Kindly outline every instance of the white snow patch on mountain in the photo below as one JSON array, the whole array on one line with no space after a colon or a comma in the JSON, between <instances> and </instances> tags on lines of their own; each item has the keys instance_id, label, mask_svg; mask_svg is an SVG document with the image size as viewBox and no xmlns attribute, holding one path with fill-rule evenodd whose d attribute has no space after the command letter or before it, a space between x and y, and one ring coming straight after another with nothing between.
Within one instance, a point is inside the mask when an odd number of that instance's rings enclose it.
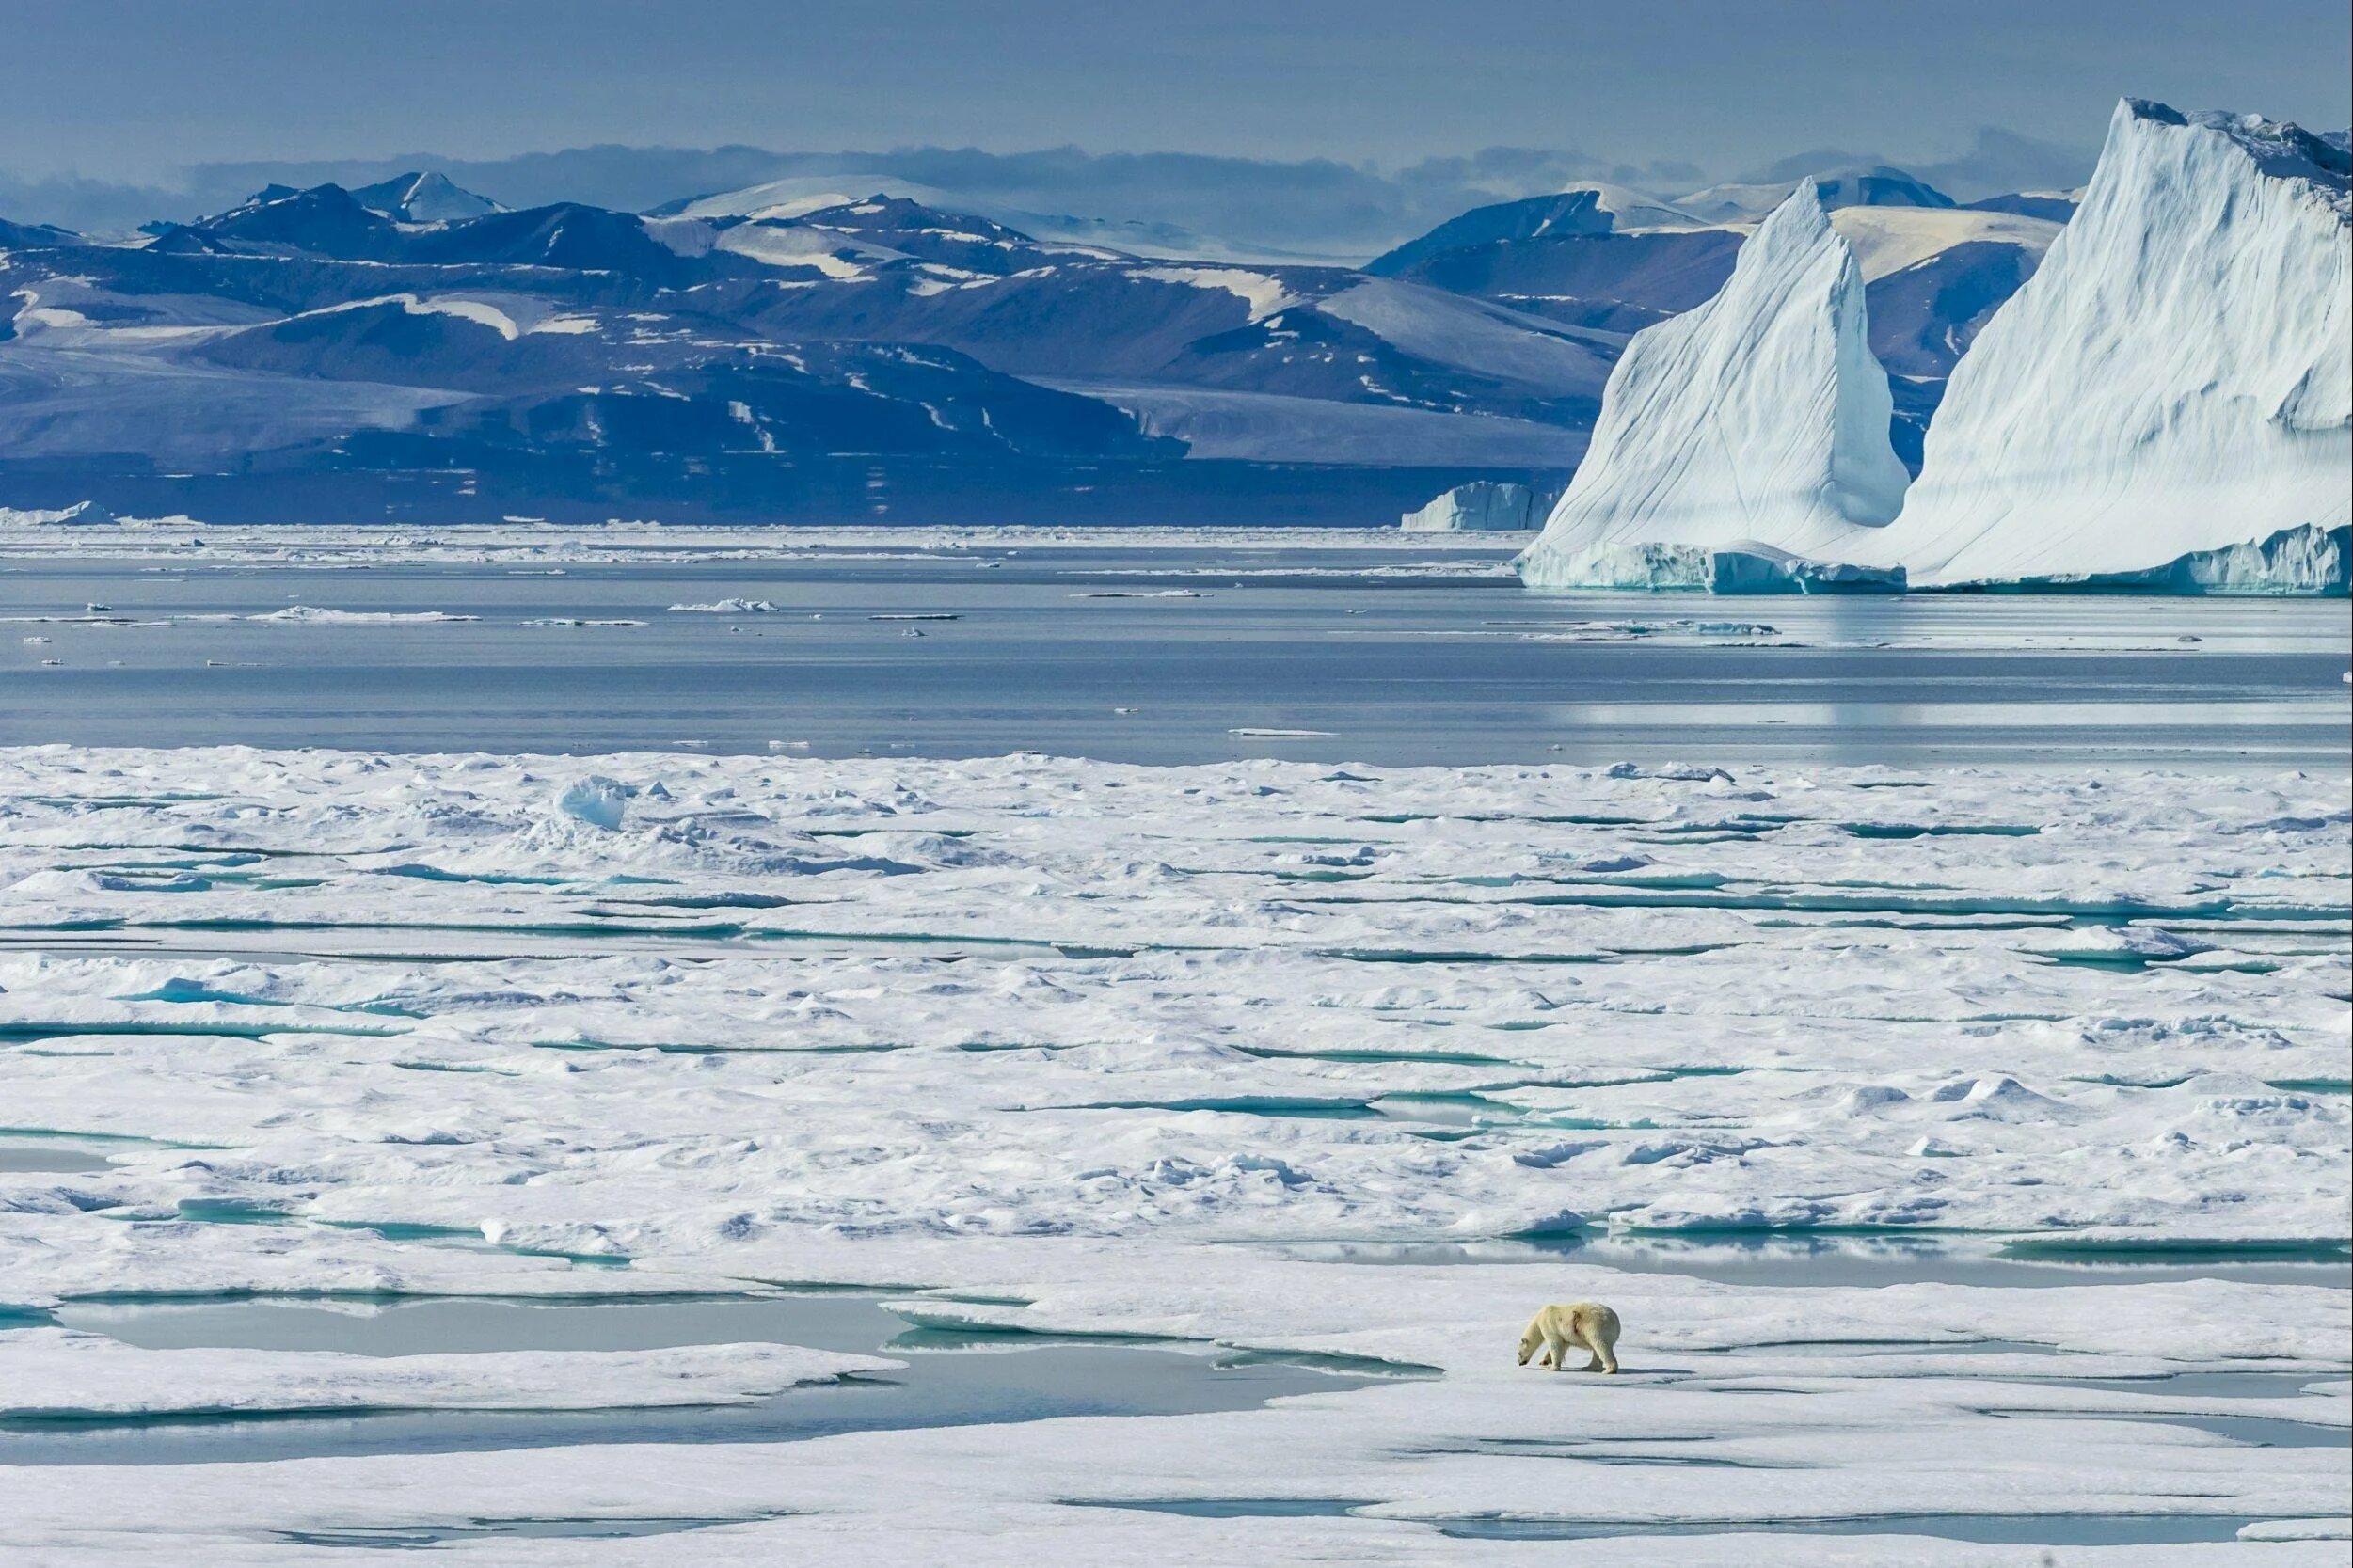
<instances>
[{"instance_id":1,"label":"white snow patch on mountain","mask_svg":"<svg viewBox=\"0 0 2353 1568\"><path fill-rule=\"evenodd\" d=\"M755 221L726 228L716 235L714 248L744 255L770 265L812 268L837 281L858 281L871 277L871 265L908 258L888 247L859 242L838 231Z\"/></svg>"},{"instance_id":2,"label":"white snow patch on mountain","mask_svg":"<svg viewBox=\"0 0 2353 1568\"><path fill-rule=\"evenodd\" d=\"M1990 243L2016 245L2041 257L2064 227L2059 222L2000 212L1962 209L1857 206L1840 209L1831 214L1831 224L1853 250L1867 283L1925 261L1963 244Z\"/></svg>"},{"instance_id":3,"label":"white snow patch on mountain","mask_svg":"<svg viewBox=\"0 0 2353 1568\"><path fill-rule=\"evenodd\" d=\"M968 212L974 209L944 189L877 172L789 177L692 199L676 207L676 216L708 219L735 217L788 221L826 209L848 206L879 196L907 200L944 211Z\"/></svg>"},{"instance_id":4,"label":"white snow patch on mountain","mask_svg":"<svg viewBox=\"0 0 2353 1568\"><path fill-rule=\"evenodd\" d=\"M1248 320L1256 323L1301 302L1280 279L1265 274L1237 269L1212 267L1158 267L1139 269L1131 276L1156 281L1228 292L1243 299L1249 308Z\"/></svg>"},{"instance_id":5,"label":"white snow patch on mountain","mask_svg":"<svg viewBox=\"0 0 2353 1568\"><path fill-rule=\"evenodd\" d=\"M1710 222L1669 202L1626 186L1604 182L1576 182L1563 187L1562 194L1591 190L1596 196L1594 210L1611 215L1610 231L1621 234L1667 230L1687 230L1714 227Z\"/></svg>"},{"instance_id":6,"label":"white snow patch on mountain","mask_svg":"<svg viewBox=\"0 0 2353 1568\"><path fill-rule=\"evenodd\" d=\"M409 315L444 315L468 320L491 329L508 341L518 338L522 329L503 303L496 305L478 299L451 295L424 296L405 293L355 300L295 314L286 320L303 320L396 304Z\"/></svg>"},{"instance_id":7,"label":"white snow patch on mountain","mask_svg":"<svg viewBox=\"0 0 2353 1568\"><path fill-rule=\"evenodd\" d=\"M1315 302L1316 310L1370 330L1399 349L1422 358L1563 393L1598 395L1609 377L1611 335L1575 331L1543 320L1419 284L1372 278Z\"/></svg>"}]
</instances>

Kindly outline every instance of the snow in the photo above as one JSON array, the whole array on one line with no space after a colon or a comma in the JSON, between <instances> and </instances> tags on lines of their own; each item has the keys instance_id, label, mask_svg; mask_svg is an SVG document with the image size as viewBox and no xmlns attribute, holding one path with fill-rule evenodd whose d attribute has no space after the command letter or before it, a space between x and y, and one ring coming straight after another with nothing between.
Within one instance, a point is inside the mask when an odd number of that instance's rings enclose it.
<instances>
[{"instance_id":1,"label":"snow","mask_svg":"<svg viewBox=\"0 0 2353 1568\"><path fill-rule=\"evenodd\" d=\"M2055 221L1999 212L1962 209L1857 206L1838 209L1831 214L1831 224L1853 251L1867 284L1929 260L1964 244L1998 244L2015 246L2041 257L2064 226Z\"/></svg>"},{"instance_id":2,"label":"snow","mask_svg":"<svg viewBox=\"0 0 2353 1568\"><path fill-rule=\"evenodd\" d=\"M888 175L796 177L696 198L681 206L678 215L693 218L750 217L756 219L791 220L826 208L845 206L860 198L858 192L885 194L923 202L924 197L908 194L915 187L894 182Z\"/></svg>"},{"instance_id":3,"label":"snow","mask_svg":"<svg viewBox=\"0 0 2353 1568\"><path fill-rule=\"evenodd\" d=\"M504 305L453 295L425 296L405 293L350 301L300 313L288 320L309 319L397 303L407 315L441 314L468 320L489 328L507 341L515 341L522 329Z\"/></svg>"},{"instance_id":4,"label":"snow","mask_svg":"<svg viewBox=\"0 0 2353 1568\"><path fill-rule=\"evenodd\" d=\"M1155 267L1136 269L1128 275L1133 277L1232 293L1248 305L1249 322L1259 322L1300 302L1297 297L1280 278L1262 273L1227 267Z\"/></svg>"},{"instance_id":5,"label":"snow","mask_svg":"<svg viewBox=\"0 0 2353 1568\"><path fill-rule=\"evenodd\" d=\"M1404 352L1437 363L1523 384L1557 396L1598 397L1608 377L1614 339L1597 343L1556 324L1419 284L1388 279L1367 279L1315 302L1315 310L1367 329Z\"/></svg>"},{"instance_id":6,"label":"snow","mask_svg":"<svg viewBox=\"0 0 2353 1568\"><path fill-rule=\"evenodd\" d=\"M1868 531L1896 515L1907 480L1886 434L1892 406L1885 375L1869 353L1861 271L1807 185L1801 185L1743 244L1730 279L1709 303L1638 333L1612 371L1588 455L1519 567L1530 586L1707 586L1700 551L1752 544L1811 557L1847 560ZM1677 578L1658 581L1662 562Z\"/></svg>"},{"instance_id":7,"label":"snow","mask_svg":"<svg viewBox=\"0 0 2353 1568\"><path fill-rule=\"evenodd\" d=\"M1953 202L1940 192L1901 170L1884 166L1858 166L1821 172L1802 180L1776 182L1720 184L1688 194L1676 201L1677 210L1696 215L1705 222L1733 224L1757 219L1782 203L1794 189L1809 187L1827 209L1841 209L1860 205L1949 209Z\"/></svg>"},{"instance_id":8,"label":"snow","mask_svg":"<svg viewBox=\"0 0 2353 1568\"><path fill-rule=\"evenodd\" d=\"M720 219L732 216L790 221L828 208L847 206L875 195L912 201L943 213L978 216L1001 223L1043 244L1062 245L1075 255L1127 256L1250 265L1346 262L1344 258L1280 252L1273 247L1196 232L1170 222L1035 211L974 191L950 190L878 170L795 176L696 198L680 206L679 213L691 218Z\"/></svg>"},{"instance_id":9,"label":"snow","mask_svg":"<svg viewBox=\"0 0 2353 1568\"><path fill-rule=\"evenodd\" d=\"M1335 1560L1557 1562L1559 1543L1455 1540L1480 1520L1575 1522L1627 1532L1577 1549L1605 1563L2032 1563L2042 1553L1921 1536L1903 1516L1951 1513L2025 1522L2109 1513L2251 1528L2266 1564L2324 1564L2346 1484L2348 1291L2313 1285L2086 1269L2031 1282L1841 1284L1841 1257L1990 1257L2002 1243L2297 1244L2343 1235L2353 1127L2345 1098L2348 825L2343 777L1677 767L1393 768L1249 762L1161 769L1030 756L962 761L644 754L572 757L38 747L0 751L0 1097L11 1126L111 1137L103 1169L0 1172L0 1277L22 1308L104 1291L630 1298L863 1280L912 1323L990 1327L1013 1359L1026 1332L1166 1336L1200 1350L1371 1357L1431 1375L1219 1412L869 1432L793 1443L608 1443L224 1464L0 1467L10 1549L59 1565L301 1560L294 1532L510 1520L688 1516L741 1523L591 1550L612 1562ZM310 1351L139 1351L98 1334L38 1326L0 1331L0 1402L20 1411L518 1410L740 1402L878 1362L783 1345L366 1357ZM1603 1299L1627 1323L1615 1380L1517 1369L1510 1347L1534 1305ZM1345 1500L1334 1517L1204 1519L1089 1504L1264 1497ZM1501 1238L1582 1220L1630 1266L1530 1254ZM1462 1261L1324 1261L1316 1243L1451 1242ZM588 1561L579 1544L479 1539L481 1561ZM2273 1447L2218 1434L2250 1417L2291 1423L2313 1442ZM1743 1523L1813 1519L1887 1535L1750 1534ZM1804 1283L1763 1284L1744 1270L1779 1255ZM267 1211L274 1223L212 1224L205 1205Z\"/></svg>"},{"instance_id":10,"label":"snow","mask_svg":"<svg viewBox=\"0 0 2353 1568\"><path fill-rule=\"evenodd\" d=\"M1620 184L1602 182L1576 182L1564 186L1562 194L1591 190L1596 196L1595 210L1611 215L1610 230L1620 234L1705 229L1713 225L1670 202Z\"/></svg>"},{"instance_id":11,"label":"snow","mask_svg":"<svg viewBox=\"0 0 2353 1568\"><path fill-rule=\"evenodd\" d=\"M2032 277L1991 320L1958 366L1927 436L1924 468L1900 517L1879 540L1872 559L1902 562L1928 583L2071 579L2160 572L2181 558L2240 546L2306 526L2335 535L2336 583L2342 590L2353 448L2353 245L2348 242L2345 159L2289 127L2250 117L2187 115L2128 100L2119 105L2084 202ZM2268 584L2257 556L2242 552L2218 570L2241 587Z\"/></svg>"},{"instance_id":12,"label":"snow","mask_svg":"<svg viewBox=\"0 0 2353 1568\"><path fill-rule=\"evenodd\" d=\"M307 1201L315 1217L435 1223L565 1251L705 1253L739 1211L758 1235L825 1225L856 1234L1339 1235L1526 1232L1572 1211L1634 1226L1887 1226L2299 1239L2341 1230L2348 1124L2342 1098L2265 1086L2343 1076L2345 809L2338 783L2288 778L2250 786L2146 776L2033 784L1962 773L1894 793L1861 776L1709 768L1328 770L1271 763L1172 770L1033 759L854 763L720 756L408 759L329 752L30 751L0 756L0 910L17 933L95 921L130 938L204 922L217 958L11 954L0 962L0 1025L86 1032L208 1029L167 1052L5 1057L11 1123L223 1143L250 1154L131 1164L109 1180L122 1203ZM1415 1113L1339 1122L1183 1110L1193 1101L1475 1093L1484 1143L1429 1145ZM2133 966L2061 962L2064 918L2113 911L2148 935ZM512 1184L507 1124L595 1156ZM1487 1058L1365 1067L1237 1050L1346 1051L1380 1044ZM302 952L450 950L452 965L310 961L276 955L294 931ZM1973 1152L1925 1188L1905 1148L1927 1132ZM2040 1097L2027 1117L1990 1124L1977 1087L2011 1082ZM822 1150L837 1138L910 1154L889 1166L833 1167ZM1902 1117L1827 1109L1852 1087L1897 1091ZM1582 869L1637 848L1652 860L1630 873ZM629 1049L628 1041L710 1046L716 1058ZM501 1069L453 1080L400 1062ZM279 856L255 886L233 857ZM126 849L191 846L159 868ZM1282 1160L1296 1181L1239 1161Z\"/></svg>"},{"instance_id":13,"label":"snow","mask_svg":"<svg viewBox=\"0 0 2353 1568\"><path fill-rule=\"evenodd\" d=\"M715 247L776 266L813 268L836 281L859 281L871 277L873 265L907 259L902 253L824 228L783 226L759 220L725 228L716 236Z\"/></svg>"},{"instance_id":14,"label":"snow","mask_svg":"<svg viewBox=\"0 0 2353 1568\"><path fill-rule=\"evenodd\" d=\"M351 194L361 204L389 217L415 224L428 225L472 218L502 210L498 203L457 186L440 172L429 171L405 175L355 190Z\"/></svg>"}]
</instances>

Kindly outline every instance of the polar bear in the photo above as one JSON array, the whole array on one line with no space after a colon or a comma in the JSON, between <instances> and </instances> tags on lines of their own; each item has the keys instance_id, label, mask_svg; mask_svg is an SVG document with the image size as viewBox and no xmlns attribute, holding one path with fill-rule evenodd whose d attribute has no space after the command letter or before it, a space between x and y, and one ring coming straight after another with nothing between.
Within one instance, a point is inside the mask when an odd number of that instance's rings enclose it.
<instances>
[{"instance_id":1,"label":"polar bear","mask_svg":"<svg viewBox=\"0 0 2353 1568\"><path fill-rule=\"evenodd\" d=\"M1617 1314L1608 1307L1592 1301L1545 1306L1533 1316L1518 1342L1518 1363L1524 1367L1542 1343L1545 1353L1537 1363L1557 1371L1566 1370L1566 1354L1572 1345L1590 1351L1591 1358L1582 1370L1614 1374L1620 1370L1614 1350L1621 1329Z\"/></svg>"}]
</instances>

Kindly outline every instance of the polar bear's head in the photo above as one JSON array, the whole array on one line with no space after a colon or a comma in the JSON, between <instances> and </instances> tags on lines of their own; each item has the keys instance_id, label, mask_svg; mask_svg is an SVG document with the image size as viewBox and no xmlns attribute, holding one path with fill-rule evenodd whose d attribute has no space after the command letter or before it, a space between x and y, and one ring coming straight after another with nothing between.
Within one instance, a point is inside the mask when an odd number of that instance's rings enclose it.
<instances>
[{"instance_id":1,"label":"polar bear's head","mask_svg":"<svg viewBox=\"0 0 2353 1568\"><path fill-rule=\"evenodd\" d=\"M1523 1367L1527 1364L1544 1338L1541 1324L1541 1313L1535 1319L1532 1320L1520 1338L1518 1346L1518 1363Z\"/></svg>"}]
</instances>

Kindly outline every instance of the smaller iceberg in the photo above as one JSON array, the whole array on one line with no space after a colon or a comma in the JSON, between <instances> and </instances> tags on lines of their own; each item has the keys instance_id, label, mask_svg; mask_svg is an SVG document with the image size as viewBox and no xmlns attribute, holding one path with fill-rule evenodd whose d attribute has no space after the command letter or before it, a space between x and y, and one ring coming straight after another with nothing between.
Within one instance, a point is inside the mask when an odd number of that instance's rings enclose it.
<instances>
[{"instance_id":1,"label":"smaller iceberg","mask_svg":"<svg viewBox=\"0 0 2353 1568\"><path fill-rule=\"evenodd\" d=\"M1832 227L1811 182L1800 184L1742 244L1731 277L1710 302L1635 335L1610 377L1591 447L1541 535L1518 562L1523 581L1535 588L1679 588L1738 592L1900 591L1901 574L1890 568L1846 573L1823 564L1867 558L1866 541L1900 510L1909 477L1889 442L1892 402L1886 375L1868 349L1864 277L1850 247Z\"/></svg>"},{"instance_id":2,"label":"smaller iceberg","mask_svg":"<svg viewBox=\"0 0 2353 1568\"><path fill-rule=\"evenodd\" d=\"M1525 531L1542 527L1551 498L1528 484L1487 481L1475 481L1451 488L1419 509L1402 515L1399 525L1404 531Z\"/></svg>"}]
</instances>

